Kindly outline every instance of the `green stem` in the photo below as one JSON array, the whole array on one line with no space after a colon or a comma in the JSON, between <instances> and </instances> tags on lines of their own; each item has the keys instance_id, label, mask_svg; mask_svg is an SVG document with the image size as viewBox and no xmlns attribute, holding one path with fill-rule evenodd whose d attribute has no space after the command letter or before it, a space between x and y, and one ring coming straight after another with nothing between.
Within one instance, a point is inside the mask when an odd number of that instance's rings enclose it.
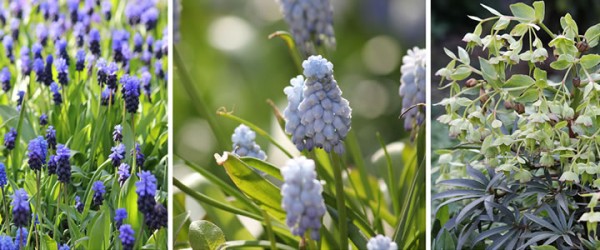
<instances>
[{"instance_id":1,"label":"green stem","mask_svg":"<svg viewBox=\"0 0 600 250\"><path fill-rule=\"evenodd\" d=\"M552 33L548 27L544 24L541 22L536 23L553 39L557 36L556 35Z\"/></svg>"},{"instance_id":2,"label":"green stem","mask_svg":"<svg viewBox=\"0 0 600 250\"><path fill-rule=\"evenodd\" d=\"M397 187L397 182L393 180L395 178L393 166L391 158L387 150L387 148L384 141L379 132L377 132L376 135L384 152L385 158L386 158L388 174L388 186L390 197L392 197L391 201L392 199L393 210L395 213L399 212L400 205L399 204L399 199L395 198L399 196L396 195Z\"/></svg>"},{"instance_id":3,"label":"green stem","mask_svg":"<svg viewBox=\"0 0 600 250\"><path fill-rule=\"evenodd\" d=\"M34 220L34 225L36 244L36 249L39 249L40 245L39 244L38 233L39 235L38 228L35 224L35 219L38 218L39 215L41 210L41 205L40 207L41 202L40 198L41 198L41 191L40 179L41 171L36 171L37 173L37 183L36 181L37 187L37 205L33 220Z\"/></svg>"},{"instance_id":4,"label":"green stem","mask_svg":"<svg viewBox=\"0 0 600 250\"><path fill-rule=\"evenodd\" d=\"M277 250L275 237L274 235L270 218L266 211L262 210L263 216L264 218L266 231L270 242L271 242L271 250Z\"/></svg>"},{"instance_id":5,"label":"green stem","mask_svg":"<svg viewBox=\"0 0 600 250\"><path fill-rule=\"evenodd\" d=\"M336 193L337 207L339 218L339 226L340 246L342 250L348 249L348 237L347 220L345 201L345 197L343 187L342 168L339 157L336 153L331 153L332 160L333 164L333 168L335 183Z\"/></svg>"}]
</instances>

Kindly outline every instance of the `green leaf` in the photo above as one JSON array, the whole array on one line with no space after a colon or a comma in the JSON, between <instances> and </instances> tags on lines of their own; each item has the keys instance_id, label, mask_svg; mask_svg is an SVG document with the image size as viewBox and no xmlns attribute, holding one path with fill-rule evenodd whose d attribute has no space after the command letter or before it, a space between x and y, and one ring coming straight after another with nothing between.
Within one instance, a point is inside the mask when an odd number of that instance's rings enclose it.
<instances>
[{"instance_id":1,"label":"green leaf","mask_svg":"<svg viewBox=\"0 0 600 250\"><path fill-rule=\"evenodd\" d=\"M482 72L484 79L489 82L488 83L492 84L497 81L499 77L497 72L493 65L488 62L487 60L480 57L479 60Z\"/></svg>"},{"instance_id":2,"label":"green leaf","mask_svg":"<svg viewBox=\"0 0 600 250\"><path fill-rule=\"evenodd\" d=\"M269 241L250 241L238 240L236 241L229 241L222 244L219 247L220 250L233 249L246 249L254 247L260 247L264 249L270 248L271 244ZM298 248L294 247L293 247L279 243L275 243L276 249L283 250L294 250Z\"/></svg>"},{"instance_id":3,"label":"green leaf","mask_svg":"<svg viewBox=\"0 0 600 250\"><path fill-rule=\"evenodd\" d=\"M523 94L516 99L517 102L521 103L525 103L537 101L539 97L539 93L540 93L538 89L534 89L532 88L523 93Z\"/></svg>"},{"instance_id":4,"label":"green leaf","mask_svg":"<svg viewBox=\"0 0 600 250\"><path fill-rule=\"evenodd\" d=\"M557 248L553 246L548 245L545 245L541 246L531 246L531 249L534 250L557 250Z\"/></svg>"},{"instance_id":5,"label":"green leaf","mask_svg":"<svg viewBox=\"0 0 600 250\"><path fill-rule=\"evenodd\" d=\"M87 249L103 248L107 248L109 246L108 241L110 237L110 226L109 217L111 217L104 212L106 211L99 211L96 215L92 221L88 226L88 230L90 239L89 238Z\"/></svg>"},{"instance_id":6,"label":"green leaf","mask_svg":"<svg viewBox=\"0 0 600 250\"><path fill-rule=\"evenodd\" d=\"M238 188L248 196L264 206L269 213L276 218L281 219L285 218L285 213L281 208L281 199L282 199L279 188L268 181L246 164L234 155L228 152L224 152L223 157L215 153L215 158L218 164L223 166L231 179Z\"/></svg>"},{"instance_id":7,"label":"green leaf","mask_svg":"<svg viewBox=\"0 0 600 250\"><path fill-rule=\"evenodd\" d=\"M451 74L450 78L453 80L458 81L463 80L470 76L472 71L471 70L469 67L464 66L460 66Z\"/></svg>"},{"instance_id":8,"label":"green leaf","mask_svg":"<svg viewBox=\"0 0 600 250\"><path fill-rule=\"evenodd\" d=\"M599 63L600 65L600 55L596 54L588 54L583 56L582 56L580 60L580 64L583 68L588 69L597 66Z\"/></svg>"},{"instance_id":9,"label":"green leaf","mask_svg":"<svg viewBox=\"0 0 600 250\"><path fill-rule=\"evenodd\" d=\"M597 25L592 26L586 31L584 35L585 39L587 42L589 47L594 47L598 45L598 43L600 36L600 24L595 24Z\"/></svg>"},{"instance_id":10,"label":"green leaf","mask_svg":"<svg viewBox=\"0 0 600 250\"><path fill-rule=\"evenodd\" d=\"M281 174L280 169L269 163L258 159L253 157L241 157L240 159L249 166L250 166L267 174L281 181L283 181L283 177Z\"/></svg>"},{"instance_id":11,"label":"green leaf","mask_svg":"<svg viewBox=\"0 0 600 250\"><path fill-rule=\"evenodd\" d=\"M173 221L173 235L178 235L180 231L188 220L190 219L190 212L188 211L185 212L176 216L174 216Z\"/></svg>"},{"instance_id":12,"label":"green leaf","mask_svg":"<svg viewBox=\"0 0 600 250\"><path fill-rule=\"evenodd\" d=\"M571 55L567 54L561 54L558 59L550 64L550 65L553 69L560 70L564 70L570 67L574 60L574 59Z\"/></svg>"},{"instance_id":13,"label":"green leaf","mask_svg":"<svg viewBox=\"0 0 600 250\"><path fill-rule=\"evenodd\" d=\"M441 236L439 238L434 244L433 249L436 250L452 250L456 249L456 247L457 243L456 243L454 238L448 231L444 229Z\"/></svg>"},{"instance_id":14,"label":"green leaf","mask_svg":"<svg viewBox=\"0 0 600 250\"><path fill-rule=\"evenodd\" d=\"M501 16L498 21L494 24L493 29L498 31L503 30L507 28L510 22L510 20L508 17L504 16Z\"/></svg>"},{"instance_id":15,"label":"green leaf","mask_svg":"<svg viewBox=\"0 0 600 250\"><path fill-rule=\"evenodd\" d=\"M545 5L544 1L537 1L533 3L533 5L535 12L535 18L538 23L539 23L543 22L545 14Z\"/></svg>"},{"instance_id":16,"label":"green leaf","mask_svg":"<svg viewBox=\"0 0 600 250\"><path fill-rule=\"evenodd\" d=\"M523 19L527 21L532 21L536 20L536 11L531 7L523 3L515 3L517 4L512 4L510 5L510 9L514 16L520 19Z\"/></svg>"},{"instance_id":17,"label":"green leaf","mask_svg":"<svg viewBox=\"0 0 600 250\"><path fill-rule=\"evenodd\" d=\"M465 64L468 65L470 64L470 58L468 52L466 50L459 46L458 49L460 61Z\"/></svg>"},{"instance_id":18,"label":"green leaf","mask_svg":"<svg viewBox=\"0 0 600 250\"><path fill-rule=\"evenodd\" d=\"M201 220L199 221L195 221L190 224L189 231L189 237L190 246L195 250L213 250L217 249L221 244L225 243L225 237L222 231L219 227L212 223L208 221Z\"/></svg>"},{"instance_id":19,"label":"green leaf","mask_svg":"<svg viewBox=\"0 0 600 250\"><path fill-rule=\"evenodd\" d=\"M493 14L497 16L502 16L502 14L496 10L490 7L483 4L479 4Z\"/></svg>"}]
</instances>

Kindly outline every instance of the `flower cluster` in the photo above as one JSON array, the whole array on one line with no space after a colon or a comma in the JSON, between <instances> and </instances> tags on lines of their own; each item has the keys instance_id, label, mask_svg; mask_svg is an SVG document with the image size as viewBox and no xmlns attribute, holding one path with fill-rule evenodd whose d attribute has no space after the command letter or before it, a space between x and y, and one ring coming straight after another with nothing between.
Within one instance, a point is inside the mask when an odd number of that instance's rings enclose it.
<instances>
[{"instance_id":1,"label":"flower cluster","mask_svg":"<svg viewBox=\"0 0 600 250\"><path fill-rule=\"evenodd\" d=\"M144 221L147 226L152 230L157 230L163 227L167 226L168 213L165 207L161 204L156 202L155 198L157 187L156 181L156 177L152 173L148 171L142 171L137 175L140 179L136 184L136 192L138 195L138 200L137 202L139 211L144 214Z\"/></svg>"},{"instance_id":2,"label":"flower cluster","mask_svg":"<svg viewBox=\"0 0 600 250\"><path fill-rule=\"evenodd\" d=\"M397 250L398 248L397 244L390 239L390 238L383 235L377 235L369 240L367 244L367 249L370 250Z\"/></svg>"},{"instance_id":3,"label":"flower cluster","mask_svg":"<svg viewBox=\"0 0 600 250\"><path fill-rule=\"evenodd\" d=\"M303 236L306 231L310 229L310 235L313 240L320 240L319 230L322 224L321 219L326 212L324 202L321 194L323 190L322 185L316 178L315 162L302 156L287 161L286 165L281 169L281 173L284 179L284 183L281 189L282 198L282 207L287 212L286 221L287 226L291 229L293 234L297 236Z\"/></svg>"},{"instance_id":4,"label":"flower cluster","mask_svg":"<svg viewBox=\"0 0 600 250\"><path fill-rule=\"evenodd\" d=\"M117 229L119 229L122 225L124 220L126 219L128 214L127 213L126 209L122 208L120 208L115 211L115 216L114 218Z\"/></svg>"},{"instance_id":5,"label":"flower cluster","mask_svg":"<svg viewBox=\"0 0 600 250\"><path fill-rule=\"evenodd\" d=\"M120 186L124 186L123 185L125 182L130 176L130 166L126 163L121 163L121 164L118 168L119 179L118 179Z\"/></svg>"},{"instance_id":6,"label":"flower cluster","mask_svg":"<svg viewBox=\"0 0 600 250\"><path fill-rule=\"evenodd\" d=\"M59 181L63 183L69 183L71 179L71 175L70 150L67 146L60 144L58 144L56 152L56 156L53 157L56 164L57 165L56 172Z\"/></svg>"},{"instance_id":7,"label":"flower cluster","mask_svg":"<svg viewBox=\"0 0 600 250\"><path fill-rule=\"evenodd\" d=\"M132 227L128 224L125 224L119 227L119 238L121 241L124 250L132 250L134 246L135 242L135 232Z\"/></svg>"},{"instance_id":8,"label":"flower cluster","mask_svg":"<svg viewBox=\"0 0 600 250\"><path fill-rule=\"evenodd\" d=\"M9 150L10 150L14 149L15 145L16 135L17 137L17 132L15 128L10 128L8 132L5 134L4 141L4 146Z\"/></svg>"},{"instance_id":9,"label":"flower cluster","mask_svg":"<svg viewBox=\"0 0 600 250\"><path fill-rule=\"evenodd\" d=\"M11 204L13 207L13 223L18 227L28 227L32 218L28 199L29 199L27 192L23 188L15 190L15 191L12 197L13 200Z\"/></svg>"},{"instance_id":10,"label":"flower cluster","mask_svg":"<svg viewBox=\"0 0 600 250\"><path fill-rule=\"evenodd\" d=\"M93 196L92 205L95 206L99 206L103 204L104 195L106 191L105 192L105 187L102 181L95 181L92 186L92 191L94 192Z\"/></svg>"},{"instance_id":11,"label":"flower cluster","mask_svg":"<svg viewBox=\"0 0 600 250\"><path fill-rule=\"evenodd\" d=\"M41 136L29 141L28 150L28 164L31 169L39 171L46 162L47 151L48 145L45 139Z\"/></svg>"},{"instance_id":12,"label":"flower cluster","mask_svg":"<svg viewBox=\"0 0 600 250\"><path fill-rule=\"evenodd\" d=\"M255 143L255 139L256 135L254 131L253 131L248 127L242 124L237 127L234 131L234 134L232 135L233 147L233 153L239 156L248 156L260 159L261 160L266 160L266 155L264 151L262 151L259 145Z\"/></svg>"},{"instance_id":13,"label":"flower cluster","mask_svg":"<svg viewBox=\"0 0 600 250\"><path fill-rule=\"evenodd\" d=\"M351 127L351 109L348 101L341 96L342 92L333 76L333 64L320 56L312 56L303 62L304 73L306 80L301 75L291 80L291 86L286 87L284 90L288 98L288 105L284 111L286 123L285 129L286 133L291 134L293 142L299 150L311 150L315 147L323 148L327 152L335 151L338 154L344 154L344 148L343 141Z\"/></svg>"},{"instance_id":14,"label":"flower cluster","mask_svg":"<svg viewBox=\"0 0 600 250\"><path fill-rule=\"evenodd\" d=\"M427 51L416 47L408 50L406 55L403 58L403 63L401 67L401 71L402 75L401 80L401 84L399 90L399 94L402 98L402 113L404 113L404 130L410 130L414 127L422 124L425 117L424 112L420 112L421 108L413 107L415 105L421 103L425 103L426 73L426 67Z\"/></svg>"},{"instance_id":15,"label":"flower cluster","mask_svg":"<svg viewBox=\"0 0 600 250\"><path fill-rule=\"evenodd\" d=\"M320 46L324 45L328 47L335 47L336 40L335 39L333 24L333 12L331 4L329 0L279 0L280 8L285 20L288 24L295 41L297 45L305 55L315 54L316 46Z\"/></svg>"},{"instance_id":16,"label":"flower cluster","mask_svg":"<svg viewBox=\"0 0 600 250\"><path fill-rule=\"evenodd\" d=\"M126 150L124 144L119 144L111 148L111 153L109 156L112 162L112 164L114 167L118 167L125 158Z\"/></svg>"}]
</instances>

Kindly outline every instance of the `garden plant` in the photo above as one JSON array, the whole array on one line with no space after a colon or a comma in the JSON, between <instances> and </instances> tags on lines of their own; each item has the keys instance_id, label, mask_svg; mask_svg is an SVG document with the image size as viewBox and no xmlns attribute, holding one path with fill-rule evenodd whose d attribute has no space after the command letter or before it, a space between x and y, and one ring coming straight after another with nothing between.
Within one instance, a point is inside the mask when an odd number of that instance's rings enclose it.
<instances>
[{"instance_id":1,"label":"garden plant","mask_svg":"<svg viewBox=\"0 0 600 250\"><path fill-rule=\"evenodd\" d=\"M168 39L167 28L167 5L166 1L23 0L0 2L0 17L2 45L0 49L0 80L2 87L0 98L0 132L4 138L0 161L0 249L166 249L167 241L167 180L167 115L166 60Z\"/></svg>"},{"instance_id":2,"label":"garden plant","mask_svg":"<svg viewBox=\"0 0 600 250\"><path fill-rule=\"evenodd\" d=\"M373 157L365 156L353 124L352 105L341 91L346 87L335 70L334 48L345 41L336 40L333 25L333 9L329 1L298 1L280 0L278 4L290 31L276 31L261 39L260 43L277 43L288 48L289 54L287 64L296 66L297 72L288 76L286 81L268 86L278 86L277 94L266 100L252 99L252 102L270 107L268 118L274 120L272 128L259 126L257 116L238 116L235 109L213 97L221 108L212 109L201 95L206 89L196 90L199 85L188 70L189 65L175 45L173 56L178 80L175 85L184 87L186 96L196 104L195 108L207 122L218 146L210 165L218 166L217 171L212 171L175 150L175 162L192 170L201 181L196 185L185 180L191 178L173 178L173 184L178 190L174 196L174 248L190 247L194 249L229 249L255 247L274 249L420 249L425 247L425 74L427 53L420 48L409 49L403 60L401 84L402 114L396 113L392 121L396 130L408 131L400 149L391 149L378 133L369 134L370 140L377 141L377 152ZM191 219L186 197L196 200L207 213L199 220ZM236 216L258 223L263 233L251 236ZM270 162L271 151L277 151L285 160L283 164ZM236 129L222 133L223 124L234 123ZM285 106L279 106L272 100L285 99ZM265 62L265 67L275 68L271 62ZM183 1L183 10L189 7Z\"/></svg>"},{"instance_id":3,"label":"garden plant","mask_svg":"<svg viewBox=\"0 0 600 250\"><path fill-rule=\"evenodd\" d=\"M503 14L483 4L481 6L492 14L487 17L468 16L478 24L472 32L464 36L465 47L445 51L451 62L436 73L442 80L442 88L449 89L450 96L437 103L446 110L437 120L447 126L449 135L457 141L455 146L435 151L439 158L434 170L440 175L435 182L437 192L433 197L433 249L469 249L474 248L501 249L597 249L600 245L597 230L599 215L597 211L600 187L598 161L600 155L599 126L599 64L598 43L600 36L600 25L580 27L570 14L554 19L546 17L546 7L544 1L537 1L530 5L519 3L510 5L510 14ZM561 30L551 30L549 23L560 23Z\"/></svg>"}]
</instances>

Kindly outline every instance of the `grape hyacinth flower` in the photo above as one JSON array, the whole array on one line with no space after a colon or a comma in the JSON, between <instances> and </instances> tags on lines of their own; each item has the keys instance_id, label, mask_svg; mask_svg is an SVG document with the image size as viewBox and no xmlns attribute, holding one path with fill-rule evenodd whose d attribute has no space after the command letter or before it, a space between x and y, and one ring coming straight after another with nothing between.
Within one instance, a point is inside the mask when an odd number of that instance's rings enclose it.
<instances>
[{"instance_id":1,"label":"grape hyacinth flower","mask_svg":"<svg viewBox=\"0 0 600 250\"><path fill-rule=\"evenodd\" d=\"M47 151L48 145L46 141L41 135L36 138L31 140L28 145L28 163L29 167L33 170L41 170L42 167L46 162Z\"/></svg>"},{"instance_id":2,"label":"grape hyacinth flower","mask_svg":"<svg viewBox=\"0 0 600 250\"><path fill-rule=\"evenodd\" d=\"M5 49L7 59L8 58L9 58L11 63L14 62L13 47L14 43L13 42L13 38L10 36L4 36L3 40L3 44Z\"/></svg>"},{"instance_id":3,"label":"grape hyacinth flower","mask_svg":"<svg viewBox=\"0 0 600 250\"><path fill-rule=\"evenodd\" d=\"M134 36L134 47L133 51L137 53L141 53L143 49L143 46L144 40L141 34L140 33L136 33Z\"/></svg>"},{"instance_id":4,"label":"grape hyacinth flower","mask_svg":"<svg viewBox=\"0 0 600 250\"><path fill-rule=\"evenodd\" d=\"M241 124L235 129L233 134L231 138L233 142L233 153L241 157L246 156L253 157L262 160L266 160L267 157L264 151L262 151L259 145L255 143L255 139L256 135L255 132L245 125Z\"/></svg>"},{"instance_id":5,"label":"grape hyacinth flower","mask_svg":"<svg viewBox=\"0 0 600 250\"><path fill-rule=\"evenodd\" d=\"M168 212L166 208L161 204L160 203L156 203L153 211L154 212L145 214L144 219L145 223L151 231L159 230L160 228L165 227L167 226L168 220Z\"/></svg>"},{"instance_id":6,"label":"grape hyacinth flower","mask_svg":"<svg viewBox=\"0 0 600 250\"><path fill-rule=\"evenodd\" d=\"M115 220L116 228L118 229L122 226L123 222L127 217L127 212L125 208L120 208L115 211L115 215L114 220Z\"/></svg>"},{"instance_id":7,"label":"grape hyacinth flower","mask_svg":"<svg viewBox=\"0 0 600 250\"><path fill-rule=\"evenodd\" d=\"M23 249L27 246L28 230L27 228L23 227L17 229L15 239L15 243L16 249Z\"/></svg>"},{"instance_id":8,"label":"grape hyacinth flower","mask_svg":"<svg viewBox=\"0 0 600 250\"><path fill-rule=\"evenodd\" d=\"M296 43L304 55L309 55L314 54L317 46L324 45L328 47L335 47L335 38L333 26L333 12L331 4L329 0L313 1L315 0L279 0L280 8L285 20L288 25Z\"/></svg>"},{"instance_id":9,"label":"grape hyacinth flower","mask_svg":"<svg viewBox=\"0 0 600 250\"><path fill-rule=\"evenodd\" d=\"M102 86L105 84L106 84L107 78L106 69L107 63L105 59L104 58L100 58L96 63L97 73L97 77L98 83L101 87Z\"/></svg>"},{"instance_id":10,"label":"grape hyacinth flower","mask_svg":"<svg viewBox=\"0 0 600 250\"><path fill-rule=\"evenodd\" d=\"M109 21L110 20L112 16L111 12L112 6L111 2L108 0L104 0L101 5L101 9L103 14L104 14L105 20Z\"/></svg>"},{"instance_id":11,"label":"grape hyacinth flower","mask_svg":"<svg viewBox=\"0 0 600 250\"><path fill-rule=\"evenodd\" d=\"M48 116L45 114L41 114L39 118L39 124L42 126L44 126L48 124Z\"/></svg>"},{"instance_id":12,"label":"grape hyacinth flower","mask_svg":"<svg viewBox=\"0 0 600 250\"><path fill-rule=\"evenodd\" d=\"M50 155L48 161L47 166L48 174L51 175L56 174L56 173L58 166L58 161L57 163L58 157L55 155Z\"/></svg>"},{"instance_id":13,"label":"grape hyacinth flower","mask_svg":"<svg viewBox=\"0 0 600 250\"><path fill-rule=\"evenodd\" d=\"M13 250L19 249L18 248L18 247L14 245L14 243L12 237L5 235L1 235L0 238L0 249Z\"/></svg>"},{"instance_id":14,"label":"grape hyacinth flower","mask_svg":"<svg viewBox=\"0 0 600 250\"><path fill-rule=\"evenodd\" d=\"M45 83L44 66L44 64L43 59L39 58L35 58L32 67L33 71L36 73L36 81L40 83Z\"/></svg>"},{"instance_id":15,"label":"grape hyacinth flower","mask_svg":"<svg viewBox=\"0 0 600 250\"><path fill-rule=\"evenodd\" d=\"M323 148L326 152L331 152L332 148L337 154L343 154L344 150L343 141L351 127L351 109L347 100L342 97L342 93L333 75L333 64L320 56L311 56L302 63L304 70L305 79L301 76L294 78L290 81L291 85L285 88L284 91L288 98L288 105L284 111L285 121L286 119L285 132L292 135L292 141L300 151L305 149L309 151L316 147Z\"/></svg>"},{"instance_id":16,"label":"grape hyacinth flower","mask_svg":"<svg viewBox=\"0 0 600 250\"><path fill-rule=\"evenodd\" d=\"M425 82L427 51L424 49L415 48L409 49L403 59L403 63L401 67L401 84L399 90L399 95L403 98L402 103L402 113L404 113L404 130L410 130L419 125L424 121L424 110L422 113L420 108L410 108L419 103L425 103L425 90L426 86Z\"/></svg>"},{"instance_id":17,"label":"grape hyacinth flower","mask_svg":"<svg viewBox=\"0 0 600 250\"><path fill-rule=\"evenodd\" d=\"M147 50L144 50L141 55L140 60L146 65L151 65L152 55L152 53Z\"/></svg>"},{"instance_id":18,"label":"grape hyacinth flower","mask_svg":"<svg viewBox=\"0 0 600 250\"><path fill-rule=\"evenodd\" d=\"M140 90L139 79L135 77L128 77L123 85L122 92L127 112L132 113L136 113L139 105L139 100Z\"/></svg>"},{"instance_id":19,"label":"grape hyacinth flower","mask_svg":"<svg viewBox=\"0 0 600 250\"><path fill-rule=\"evenodd\" d=\"M142 153L141 148L139 143L136 143L135 146L135 153L136 165L141 168L144 166L145 160L145 155ZM133 150L131 151L132 155L134 154Z\"/></svg>"},{"instance_id":20,"label":"grape hyacinth flower","mask_svg":"<svg viewBox=\"0 0 600 250\"><path fill-rule=\"evenodd\" d=\"M56 105L58 106L62 104L62 96L60 92L60 87L54 82L53 81L50 85L50 89L53 95L53 100L55 104Z\"/></svg>"},{"instance_id":21,"label":"grape hyacinth flower","mask_svg":"<svg viewBox=\"0 0 600 250\"><path fill-rule=\"evenodd\" d=\"M80 197L78 196L76 196L75 199L75 206L76 210L80 213L82 213L84 209L84 205L81 201Z\"/></svg>"},{"instance_id":22,"label":"grape hyacinth flower","mask_svg":"<svg viewBox=\"0 0 600 250\"><path fill-rule=\"evenodd\" d=\"M2 163L0 163L0 188L3 188L8 184L7 179L6 169L4 164Z\"/></svg>"},{"instance_id":23,"label":"grape hyacinth flower","mask_svg":"<svg viewBox=\"0 0 600 250\"><path fill-rule=\"evenodd\" d=\"M78 14L79 0L67 0L67 5L71 19L71 22L74 23L78 21L79 14L78 16Z\"/></svg>"},{"instance_id":24,"label":"grape hyacinth flower","mask_svg":"<svg viewBox=\"0 0 600 250\"><path fill-rule=\"evenodd\" d=\"M67 66L70 65L70 59L67 50L67 41L64 39L62 39L58 41L57 46L57 55L60 62L60 59L64 59Z\"/></svg>"},{"instance_id":25,"label":"grape hyacinth flower","mask_svg":"<svg viewBox=\"0 0 600 250\"><path fill-rule=\"evenodd\" d=\"M158 79L165 79L166 81L166 76L164 71L163 68L162 60L157 60L155 63L155 75L156 75Z\"/></svg>"},{"instance_id":26,"label":"grape hyacinth flower","mask_svg":"<svg viewBox=\"0 0 600 250\"><path fill-rule=\"evenodd\" d=\"M388 237L381 235L374 236L376 237L371 238L367 244L367 249L370 250L397 250L398 248L397 244L394 242Z\"/></svg>"},{"instance_id":27,"label":"grape hyacinth flower","mask_svg":"<svg viewBox=\"0 0 600 250\"><path fill-rule=\"evenodd\" d=\"M105 192L105 187L102 181L95 181L92 186L92 190L94 193L93 195L92 206L101 206L103 203L103 197L106 191Z\"/></svg>"},{"instance_id":28,"label":"grape hyacinth flower","mask_svg":"<svg viewBox=\"0 0 600 250\"><path fill-rule=\"evenodd\" d=\"M68 83L68 67L67 62L64 58L60 58L57 60L56 67L58 74L58 80L61 85L67 85Z\"/></svg>"},{"instance_id":29,"label":"grape hyacinth flower","mask_svg":"<svg viewBox=\"0 0 600 250\"><path fill-rule=\"evenodd\" d=\"M32 62L30 58L30 52L28 47L26 46L22 46L20 52L21 58L21 73L24 75L28 75L31 73L32 67Z\"/></svg>"},{"instance_id":30,"label":"grape hyacinth flower","mask_svg":"<svg viewBox=\"0 0 600 250\"><path fill-rule=\"evenodd\" d=\"M48 55L46 58L46 62L43 75L44 83L46 86L50 86L53 81L54 83L54 78L52 70L53 62L53 57L52 55Z\"/></svg>"},{"instance_id":31,"label":"grape hyacinth flower","mask_svg":"<svg viewBox=\"0 0 600 250\"><path fill-rule=\"evenodd\" d=\"M162 48L163 44L162 45L162 40L156 40L154 44L154 52L156 59L161 60L163 56L163 52Z\"/></svg>"},{"instance_id":32,"label":"grape hyacinth flower","mask_svg":"<svg viewBox=\"0 0 600 250\"><path fill-rule=\"evenodd\" d=\"M132 250L135 244L135 232L132 227L128 224L125 224L120 227L119 228L119 238L121 241L123 248L123 250Z\"/></svg>"},{"instance_id":33,"label":"grape hyacinth flower","mask_svg":"<svg viewBox=\"0 0 600 250\"><path fill-rule=\"evenodd\" d=\"M156 182L156 177L149 171L142 171L138 174L139 180L136 184L136 193L138 194L138 198L137 202L139 211L143 213L145 216L153 212L156 202L154 198L157 189Z\"/></svg>"},{"instance_id":34,"label":"grape hyacinth flower","mask_svg":"<svg viewBox=\"0 0 600 250\"><path fill-rule=\"evenodd\" d=\"M21 90L20 89L17 93L17 98L18 96L17 103L17 107L19 110L19 108L22 104L24 99L25 93L25 91Z\"/></svg>"},{"instance_id":35,"label":"grape hyacinth flower","mask_svg":"<svg viewBox=\"0 0 600 250\"><path fill-rule=\"evenodd\" d=\"M32 49L31 50L34 56L34 59L38 59L36 58L42 59L42 57L41 53L43 49L43 48L41 44L36 42L32 45Z\"/></svg>"},{"instance_id":36,"label":"grape hyacinth flower","mask_svg":"<svg viewBox=\"0 0 600 250\"><path fill-rule=\"evenodd\" d=\"M141 75L142 91L143 89L144 93L148 99L149 102L152 102L151 97L151 80L152 76L150 72L148 72L146 68L145 68Z\"/></svg>"},{"instance_id":37,"label":"grape hyacinth flower","mask_svg":"<svg viewBox=\"0 0 600 250\"><path fill-rule=\"evenodd\" d=\"M156 26L159 13L158 12L158 11L155 7L151 7L145 11L144 12L141 16L141 21L145 24L147 32L148 31L150 31L157 27Z\"/></svg>"},{"instance_id":38,"label":"grape hyacinth flower","mask_svg":"<svg viewBox=\"0 0 600 250\"><path fill-rule=\"evenodd\" d=\"M56 173L58 177L58 180L63 183L69 183L71 179L71 175L70 150L69 148L62 144L58 144L57 147L55 159L57 163L57 168Z\"/></svg>"},{"instance_id":39,"label":"grape hyacinth flower","mask_svg":"<svg viewBox=\"0 0 600 250\"><path fill-rule=\"evenodd\" d=\"M28 227L31 220L31 213L28 200L29 198L27 192L22 188L15 191L12 197L13 200L11 204L13 207L13 222L15 226L20 227Z\"/></svg>"},{"instance_id":40,"label":"grape hyacinth flower","mask_svg":"<svg viewBox=\"0 0 600 250\"><path fill-rule=\"evenodd\" d=\"M7 92L10 90L11 86L10 79L11 81L11 74L8 68L9 67L4 67L0 73L0 82L2 85L2 87L3 91Z\"/></svg>"},{"instance_id":41,"label":"grape hyacinth flower","mask_svg":"<svg viewBox=\"0 0 600 250\"><path fill-rule=\"evenodd\" d=\"M111 153L109 156L109 157L111 160L114 167L118 167L125 158L125 156L126 150L124 145L123 144L119 144L111 148Z\"/></svg>"},{"instance_id":42,"label":"grape hyacinth flower","mask_svg":"<svg viewBox=\"0 0 600 250\"><path fill-rule=\"evenodd\" d=\"M36 35L38 40L42 46L46 46L47 42L48 34L48 30L46 26L42 23L38 23L36 27Z\"/></svg>"},{"instance_id":43,"label":"grape hyacinth flower","mask_svg":"<svg viewBox=\"0 0 600 250\"><path fill-rule=\"evenodd\" d=\"M48 126L48 129L47 127L45 138L47 142L49 149L56 149L56 131L53 126Z\"/></svg>"},{"instance_id":44,"label":"grape hyacinth flower","mask_svg":"<svg viewBox=\"0 0 600 250\"><path fill-rule=\"evenodd\" d=\"M120 186L123 186L124 182L130 177L130 166L126 163L120 163L122 164L118 167L118 171L119 179L118 179Z\"/></svg>"},{"instance_id":45,"label":"grape hyacinth flower","mask_svg":"<svg viewBox=\"0 0 600 250\"><path fill-rule=\"evenodd\" d=\"M110 89L115 90L117 89L117 81L118 83L117 75L118 67L116 63L114 62L110 62L105 69L105 73L107 77L106 84Z\"/></svg>"},{"instance_id":46,"label":"grape hyacinth flower","mask_svg":"<svg viewBox=\"0 0 600 250\"><path fill-rule=\"evenodd\" d=\"M122 127L119 123L118 125L115 125L113 133L113 140L116 142L122 142Z\"/></svg>"},{"instance_id":47,"label":"grape hyacinth flower","mask_svg":"<svg viewBox=\"0 0 600 250\"><path fill-rule=\"evenodd\" d=\"M85 68L85 64L86 56L85 50L81 49L79 49L76 54L76 71L81 72Z\"/></svg>"},{"instance_id":48,"label":"grape hyacinth flower","mask_svg":"<svg viewBox=\"0 0 600 250\"><path fill-rule=\"evenodd\" d=\"M281 189L282 199L282 208L287 212L286 223L291 230L293 235L302 237L307 230L311 230L310 235L313 240L320 240L319 230L321 227L321 219L325 212L325 205L322 196L322 185L316 178L315 165L314 161L303 156L288 160L285 166L281 169L281 173L284 179L284 183Z\"/></svg>"},{"instance_id":49,"label":"grape hyacinth flower","mask_svg":"<svg viewBox=\"0 0 600 250\"><path fill-rule=\"evenodd\" d=\"M96 29L92 29L89 33L89 44L90 52L94 55L98 57L101 55L100 38L100 32Z\"/></svg>"},{"instance_id":50,"label":"grape hyacinth flower","mask_svg":"<svg viewBox=\"0 0 600 250\"><path fill-rule=\"evenodd\" d=\"M59 250L70 250L70 247L66 244L61 245L58 249Z\"/></svg>"},{"instance_id":51,"label":"grape hyacinth flower","mask_svg":"<svg viewBox=\"0 0 600 250\"><path fill-rule=\"evenodd\" d=\"M11 19L10 25L11 35L13 39L18 41L19 33L20 21L17 19L13 19L15 18Z\"/></svg>"},{"instance_id":52,"label":"grape hyacinth flower","mask_svg":"<svg viewBox=\"0 0 600 250\"><path fill-rule=\"evenodd\" d=\"M101 96L101 105L104 106L108 106L110 100L111 105L114 104L115 101L114 94L111 89L110 89L107 87L102 91Z\"/></svg>"},{"instance_id":53,"label":"grape hyacinth flower","mask_svg":"<svg viewBox=\"0 0 600 250\"><path fill-rule=\"evenodd\" d=\"M10 150L14 149L15 145L16 135L17 137L17 132L15 128L10 128L8 132L5 134L4 141L4 146L9 150Z\"/></svg>"}]
</instances>

